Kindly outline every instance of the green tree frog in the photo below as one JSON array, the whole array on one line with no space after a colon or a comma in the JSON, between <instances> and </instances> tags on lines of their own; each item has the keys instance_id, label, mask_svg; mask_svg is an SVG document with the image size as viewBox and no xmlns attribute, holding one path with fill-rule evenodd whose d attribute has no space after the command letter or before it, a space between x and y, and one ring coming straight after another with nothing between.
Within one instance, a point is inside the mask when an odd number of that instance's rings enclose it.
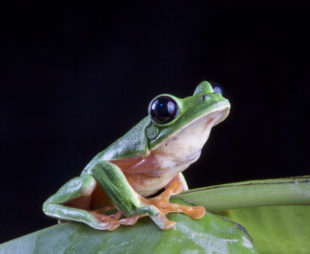
<instances>
[{"instance_id":1,"label":"green tree frog","mask_svg":"<svg viewBox=\"0 0 310 254\"><path fill-rule=\"evenodd\" d=\"M173 212L181 212L195 219L203 217L205 213L205 208L201 206L191 206L169 203L170 197L188 189L187 185L182 172L199 158L203 147L208 138L212 127L225 119L229 113L230 105L229 101L223 97L221 93L214 90L209 82L203 81L196 88L193 95L182 99L169 94L162 94L155 97L150 103L148 109L148 115L124 135L94 157L86 166L79 177L74 178L66 183L53 195L44 202L43 209L45 214L63 221L75 221L84 223L95 229L113 231L121 225L133 225L140 217L149 216L159 228L165 230L174 226L175 222L167 219L166 214ZM162 189L166 189L156 197L146 198L156 193Z\"/></svg>"}]
</instances>

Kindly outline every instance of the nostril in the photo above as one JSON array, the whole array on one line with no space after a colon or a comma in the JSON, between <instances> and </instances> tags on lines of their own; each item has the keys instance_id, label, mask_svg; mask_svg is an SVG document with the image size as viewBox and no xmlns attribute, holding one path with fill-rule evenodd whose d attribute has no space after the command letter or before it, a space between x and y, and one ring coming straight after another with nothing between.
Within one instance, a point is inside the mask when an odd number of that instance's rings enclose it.
<instances>
[{"instance_id":1,"label":"nostril","mask_svg":"<svg viewBox=\"0 0 310 254\"><path fill-rule=\"evenodd\" d=\"M214 93L218 93L223 94L223 90L222 85L217 82L213 81L211 81L211 82L213 89Z\"/></svg>"}]
</instances>

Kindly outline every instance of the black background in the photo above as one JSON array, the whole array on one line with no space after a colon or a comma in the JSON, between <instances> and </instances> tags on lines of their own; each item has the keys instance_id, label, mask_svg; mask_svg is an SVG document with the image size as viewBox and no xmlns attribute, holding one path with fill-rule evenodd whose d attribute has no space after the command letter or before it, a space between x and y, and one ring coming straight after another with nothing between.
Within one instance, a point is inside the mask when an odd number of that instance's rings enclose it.
<instances>
[{"instance_id":1,"label":"black background","mask_svg":"<svg viewBox=\"0 0 310 254\"><path fill-rule=\"evenodd\" d=\"M100 5L79 4L58 6L22 5L14 6L9 10L5 24L8 34L2 37L8 39L8 75L2 75L0 120L1 126L0 242L55 224L55 220L44 216L41 210L43 201L69 179L77 175L94 155L123 134L146 115L148 102L159 93L171 93L180 97L190 96L199 82L203 80L218 81L222 86L226 97L232 102L231 116L214 129L199 161L184 173L191 188L236 181L309 174L309 133L307 121L309 117L309 71L306 36L309 32L306 22L307 8L296 3L267 4L251 1L244 3L236 1L157 1L149 0L126 3L115 1L105 1Z\"/></svg>"}]
</instances>

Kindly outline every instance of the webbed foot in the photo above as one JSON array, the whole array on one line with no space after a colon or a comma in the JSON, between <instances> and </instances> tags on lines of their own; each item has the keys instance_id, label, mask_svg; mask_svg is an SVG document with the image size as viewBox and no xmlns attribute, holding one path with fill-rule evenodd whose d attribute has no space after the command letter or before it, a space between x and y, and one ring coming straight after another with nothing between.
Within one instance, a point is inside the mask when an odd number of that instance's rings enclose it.
<instances>
[{"instance_id":1,"label":"webbed foot","mask_svg":"<svg viewBox=\"0 0 310 254\"><path fill-rule=\"evenodd\" d=\"M203 217L205 213L205 208L202 206L189 206L172 203L169 203L169 200L172 195L176 195L182 191L182 183L179 181L173 181L167 189L162 193L156 197L149 199L142 198L142 202L147 205L156 207L157 212L150 215L153 220L161 229L166 230L174 226L176 222L166 219L166 214L174 212L183 213L190 217L194 219L199 219Z\"/></svg>"},{"instance_id":2,"label":"webbed foot","mask_svg":"<svg viewBox=\"0 0 310 254\"><path fill-rule=\"evenodd\" d=\"M98 226L95 228L102 230L114 231L116 229L121 225L134 225L138 220L141 216L137 215L130 217L126 217L122 218L123 214L119 211L113 214L109 215L103 214L103 210L107 211L107 209L99 209L101 210L93 211L88 211L88 213L92 215L98 222Z\"/></svg>"}]
</instances>

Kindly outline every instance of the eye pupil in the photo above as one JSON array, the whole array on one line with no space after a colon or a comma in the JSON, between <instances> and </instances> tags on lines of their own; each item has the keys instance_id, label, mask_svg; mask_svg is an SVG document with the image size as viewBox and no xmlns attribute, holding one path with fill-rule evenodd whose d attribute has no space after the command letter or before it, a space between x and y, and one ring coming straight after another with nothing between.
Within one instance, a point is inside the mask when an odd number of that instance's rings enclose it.
<instances>
[{"instance_id":1,"label":"eye pupil","mask_svg":"<svg viewBox=\"0 0 310 254\"><path fill-rule=\"evenodd\" d=\"M175 118L178 112L178 106L176 102L171 98L167 96L162 96L155 99L150 106L150 114L153 120L156 122L161 124L169 122Z\"/></svg>"},{"instance_id":2,"label":"eye pupil","mask_svg":"<svg viewBox=\"0 0 310 254\"><path fill-rule=\"evenodd\" d=\"M161 100L157 108L157 110L158 114L162 116L168 116L174 112L175 108L175 104L170 101L166 102L163 102Z\"/></svg>"}]
</instances>

